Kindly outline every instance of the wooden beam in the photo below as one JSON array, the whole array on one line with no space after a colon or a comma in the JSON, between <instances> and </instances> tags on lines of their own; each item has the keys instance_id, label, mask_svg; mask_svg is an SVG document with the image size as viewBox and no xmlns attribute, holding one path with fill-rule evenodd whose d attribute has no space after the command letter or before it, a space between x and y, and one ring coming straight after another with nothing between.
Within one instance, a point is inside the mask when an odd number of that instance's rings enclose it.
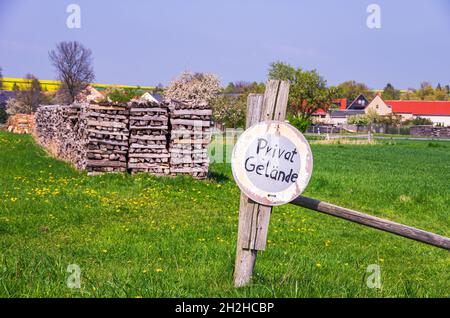
<instances>
[{"instance_id":1,"label":"wooden beam","mask_svg":"<svg viewBox=\"0 0 450 318\"><path fill-rule=\"evenodd\" d=\"M197 119L199 120L193 119L194 120L188 119L172 119L171 122L172 125L182 125L191 126L204 127L208 127L211 125L211 121L203 120Z\"/></svg>"},{"instance_id":2,"label":"wooden beam","mask_svg":"<svg viewBox=\"0 0 450 318\"><path fill-rule=\"evenodd\" d=\"M167 113L167 109L163 108L159 108L153 107L155 108L151 107L153 108L132 108L131 107L130 112L154 112L163 113Z\"/></svg>"},{"instance_id":3,"label":"wooden beam","mask_svg":"<svg viewBox=\"0 0 450 318\"><path fill-rule=\"evenodd\" d=\"M86 166L89 167L126 167L126 162L119 161L101 160L87 160Z\"/></svg>"},{"instance_id":4,"label":"wooden beam","mask_svg":"<svg viewBox=\"0 0 450 318\"><path fill-rule=\"evenodd\" d=\"M237 244L234 277L235 287L243 286L249 282L252 274L256 259L257 251L244 248L245 245L249 245L249 234L251 230L253 214L252 210L255 204L243 193L241 191L240 202ZM263 94L249 94L247 101L246 128L247 128L260 121L262 108L263 98Z\"/></svg>"},{"instance_id":5,"label":"wooden beam","mask_svg":"<svg viewBox=\"0 0 450 318\"><path fill-rule=\"evenodd\" d=\"M111 106L95 104L91 104L88 106L88 110L92 109L97 110L113 110L122 111L127 110L127 106L125 105L121 106L117 105L115 106Z\"/></svg>"},{"instance_id":6,"label":"wooden beam","mask_svg":"<svg viewBox=\"0 0 450 318\"><path fill-rule=\"evenodd\" d=\"M172 113L177 116L184 115L190 115L207 116L211 116L212 114L212 110L210 109L181 109L179 110L174 110Z\"/></svg>"},{"instance_id":7,"label":"wooden beam","mask_svg":"<svg viewBox=\"0 0 450 318\"><path fill-rule=\"evenodd\" d=\"M302 196L299 197L289 203L299 206L330 215L363 225L378 229L384 231L424 243L428 244L448 250L450 250L450 238L442 236L398 223L363 213L335 205L315 199Z\"/></svg>"},{"instance_id":8,"label":"wooden beam","mask_svg":"<svg viewBox=\"0 0 450 318\"><path fill-rule=\"evenodd\" d=\"M132 132L131 136L130 134L130 139L132 140L136 139L137 140L148 140L152 141L159 140L166 140L166 136L164 135L137 135Z\"/></svg>"},{"instance_id":9,"label":"wooden beam","mask_svg":"<svg viewBox=\"0 0 450 318\"><path fill-rule=\"evenodd\" d=\"M127 127L127 123L122 122L108 121L101 121L87 120L87 125L89 126L93 126L97 127L98 126L102 127L117 128L125 128Z\"/></svg>"},{"instance_id":10,"label":"wooden beam","mask_svg":"<svg viewBox=\"0 0 450 318\"><path fill-rule=\"evenodd\" d=\"M155 153L130 153L129 156L129 158L170 158L170 154L166 153L159 153L161 154Z\"/></svg>"},{"instance_id":11,"label":"wooden beam","mask_svg":"<svg viewBox=\"0 0 450 318\"><path fill-rule=\"evenodd\" d=\"M138 130L167 130L168 128L168 126L164 125L156 126L156 125L138 126L132 126L130 125L129 129Z\"/></svg>"},{"instance_id":12,"label":"wooden beam","mask_svg":"<svg viewBox=\"0 0 450 318\"><path fill-rule=\"evenodd\" d=\"M128 138L129 135L127 131L115 132L107 131L92 129L87 129L88 133L94 133L96 134L107 135L122 136Z\"/></svg>"},{"instance_id":13,"label":"wooden beam","mask_svg":"<svg viewBox=\"0 0 450 318\"><path fill-rule=\"evenodd\" d=\"M142 116L130 116L129 118L130 120L147 121L158 121L162 122L167 123L168 119L168 117L163 115L158 116L144 115Z\"/></svg>"},{"instance_id":14,"label":"wooden beam","mask_svg":"<svg viewBox=\"0 0 450 318\"><path fill-rule=\"evenodd\" d=\"M256 259L257 251L261 251L265 250L271 211L272 207L259 204L254 202L241 192L239 218L236 259L234 277L234 282L236 287L244 286L250 281L253 271ZM269 120L285 120L289 89L289 83L275 80L270 80L267 84L264 96L256 94L249 94L247 102L247 110L246 129L260 121Z\"/></svg>"}]
</instances>

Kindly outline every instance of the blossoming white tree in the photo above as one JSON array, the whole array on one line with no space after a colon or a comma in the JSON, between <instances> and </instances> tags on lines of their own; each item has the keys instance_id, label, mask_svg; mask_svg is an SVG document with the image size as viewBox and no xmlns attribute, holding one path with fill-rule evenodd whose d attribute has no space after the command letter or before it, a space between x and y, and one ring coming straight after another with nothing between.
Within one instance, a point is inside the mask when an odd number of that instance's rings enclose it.
<instances>
[{"instance_id":1,"label":"blossoming white tree","mask_svg":"<svg viewBox=\"0 0 450 318\"><path fill-rule=\"evenodd\" d=\"M185 71L172 81L164 94L166 98L182 100L188 100L196 102L210 102L220 90L220 81L216 75L208 73L194 73Z\"/></svg>"}]
</instances>

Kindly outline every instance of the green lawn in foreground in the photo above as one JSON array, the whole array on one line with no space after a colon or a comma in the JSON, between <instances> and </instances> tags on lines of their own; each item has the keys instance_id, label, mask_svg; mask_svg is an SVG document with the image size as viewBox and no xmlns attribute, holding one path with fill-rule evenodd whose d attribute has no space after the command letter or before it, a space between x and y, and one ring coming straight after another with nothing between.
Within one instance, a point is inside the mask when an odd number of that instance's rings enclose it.
<instances>
[{"instance_id":1,"label":"green lawn in foreground","mask_svg":"<svg viewBox=\"0 0 450 318\"><path fill-rule=\"evenodd\" d=\"M290 205L274 208L271 220L267 251L258 255L253 282L248 288L234 289L232 282L239 203L239 190L233 181L229 164L212 164L210 180L196 181L190 178L158 178L145 175L131 176L123 174L88 177L62 162L49 157L29 136L0 133L0 297L245 297L448 297L450 293L450 259L447 251ZM378 141L378 145L313 145L314 171L306 195L441 234L450 237L450 143L434 141ZM371 289L366 286L366 267L371 264L381 265L382 289ZM81 267L81 289L70 289L66 286L67 266L75 263Z\"/></svg>"}]
</instances>

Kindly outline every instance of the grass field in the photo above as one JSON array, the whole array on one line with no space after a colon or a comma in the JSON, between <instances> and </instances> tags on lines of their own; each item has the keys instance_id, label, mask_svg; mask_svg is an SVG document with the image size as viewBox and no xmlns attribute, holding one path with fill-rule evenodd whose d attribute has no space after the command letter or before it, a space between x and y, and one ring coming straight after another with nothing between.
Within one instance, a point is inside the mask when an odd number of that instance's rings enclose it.
<instances>
[{"instance_id":1,"label":"grass field","mask_svg":"<svg viewBox=\"0 0 450 318\"><path fill-rule=\"evenodd\" d=\"M122 174L88 177L62 162L49 157L29 136L0 133L0 297L286 297L448 297L450 293L450 259L448 251L443 250L311 211L288 205L275 208L271 220L267 251L258 255L253 284L241 289L235 289L232 284L239 203L239 190L233 181L229 164L214 163L211 167L211 178L206 181L197 181L186 177L160 178L143 175L131 176ZM311 145L314 156L314 173L305 195L441 234L450 237L450 143L442 141L378 141L377 145ZM379 290L366 287L366 267L371 264L380 264L382 285ZM71 289L66 286L68 264L78 264L81 269L81 289Z\"/></svg>"}]
</instances>

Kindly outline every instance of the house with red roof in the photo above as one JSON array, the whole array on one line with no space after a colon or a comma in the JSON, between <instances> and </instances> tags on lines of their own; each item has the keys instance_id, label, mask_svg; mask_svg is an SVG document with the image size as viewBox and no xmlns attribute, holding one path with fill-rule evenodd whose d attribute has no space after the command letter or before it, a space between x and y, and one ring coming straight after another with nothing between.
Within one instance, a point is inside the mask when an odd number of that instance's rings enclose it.
<instances>
[{"instance_id":1,"label":"house with red roof","mask_svg":"<svg viewBox=\"0 0 450 318\"><path fill-rule=\"evenodd\" d=\"M370 109L374 109L379 115L386 115L390 113L401 115L404 120L418 118L426 118L432 121L434 125L450 126L450 101L439 101L417 100L383 100L378 94L366 108L365 110L366 114Z\"/></svg>"},{"instance_id":2,"label":"house with red roof","mask_svg":"<svg viewBox=\"0 0 450 318\"><path fill-rule=\"evenodd\" d=\"M335 100L336 107L326 112L322 110L317 111L313 116L314 120L324 123L338 125L347 123L347 119L351 116L367 114L371 109L376 111L380 115L387 115L391 113L401 115L403 120L416 119L417 117L430 119L435 125L450 126L450 101L436 101L414 100L383 100L379 94L370 102L362 95L358 96L354 101L349 102L345 99Z\"/></svg>"},{"instance_id":3,"label":"house with red roof","mask_svg":"<svg viewBox=\"0 0 450 318\"><path fill-rule=\"evenodd\" d=\"M362 93L354 99L349 101L345 98L333 100L334 107L327 111L327 112L321 109L317 110L312 116L313 121L329 124L340 125L347 123L347 118L351 116L357 115L361 115L365 114L365 109L369 104L368 100Z\"/></svg>"}]
</instances>

